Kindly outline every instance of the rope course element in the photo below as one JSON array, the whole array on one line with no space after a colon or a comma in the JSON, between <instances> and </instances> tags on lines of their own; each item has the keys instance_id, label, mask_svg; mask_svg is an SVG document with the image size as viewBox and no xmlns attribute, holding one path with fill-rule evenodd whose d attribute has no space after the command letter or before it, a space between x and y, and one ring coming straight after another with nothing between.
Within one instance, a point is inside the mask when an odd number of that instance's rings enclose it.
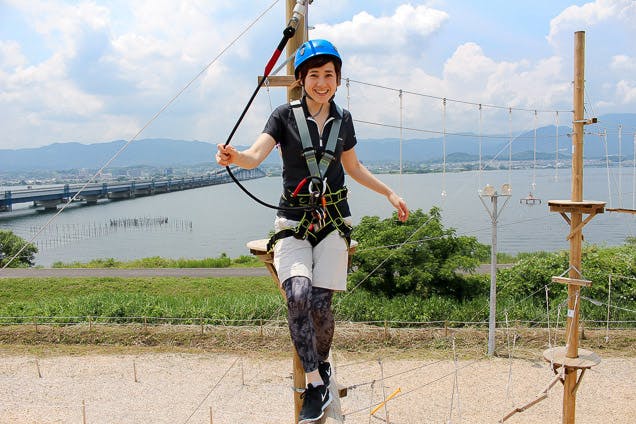
<instances>
[{"instance_id":1,"label":"rope course element","mask_svg":"<svg viewBox=\"0 0 636 424\"><path fill-rule=\"evenodd\" d=\"M483 155L482 151L483 139L483 109L482 104L479 104L479 124L478 128L479 146L479 163L478 186L478 190L481 190L482 186L483 162Z\"/></svg>"},{"instance_id":2,"label":"rope course element","mask_svg":"<svg viewBox=\"0 0 636 424\"><path fill-rule=\"evenodd\" d=\"M452 376L456 375L458 371L472 366L479 362L478 360L474 360L470 362L449 373L443 375L426 383L425 383L407 391L402 391L400 394L393 397L394 400L408 396L426 387L436 383L445 379ZM373 404L351 411L342 414L344 417L358 414L365 411L370 409L378 405L379 404Z\"/></svg>"},{"instance_id":3,"label":"rope course element","mask_svg":"<svg viewBox=\"0 0 636 424\"><path fill-rule=\"evenodd\" d=\"M461 423L462 421L461 406L459 386L458 369L458 358L456 350L456 344L455 335L453 335L452 340L453 362L455 371L450 405L449 416L447 422L452 424L453 412L455 408L454 402L456 394L457 400L457 404L458 422Z\"/></svg>"},{"instance_id":4,"label":"rope course element","mask_svg":"<svg viewBox=\"0 0 636 424\"><path fill-rule=\"evenodd\" d=\"M232 364L228 367L224 373L200 402L184 422L183 424L187 424L194 415L201 407L206 400L219 385L238 361L241 357L237 357Z\"/></svg>"},{"instance_id":5,"label":"rope course element","mask_svg":"<svg viewBox=\"0 0 636 424\"><path fill-rule=\"evenodd\" d=\"M530 109L517 107L489 104L449 98L431 95L407 90L401 90L403 93L426 98L440 100L444 100L455 103L478 106L482 105L484 107L488 108L509 110L534 112L535 111L543 113L553 113L555 110ZM357 84L399 92L400 89L372 83L365 82L348 78L349 81ZM572 113L572 110L560 110L560 112L567 112Z\"/></svg>"},{"instance_id":6,"label":"rope course element","mask_svg":"<svg viewBox=\"0 0 636 424\"><path fill-rule=\"evenodd\" d=\"M399 92L399 120L400 124L399 139L399 183L398 192L401 193L402 191L403 162L403 93L401 89Z\"/></svg>"},{"instance_id":7,"label":"rope course element","mask_svg":"<svg viewBox=\"0 0 636 424\"><path fill-rule=\"evenodd\" d=\"M447 102L446 98L442 98L442 118L443 128L442 151L443 158L442 179L442 190L441 195L443 202L447 196L446 187L446 110Z\"/></svg>"},{"instance_id":8,"label":"rope course element","mask_svg":"<svg viewBox=\"0 0 636 424\"><path fill-rule=\"evenodd\" d=\"M509 153L508 162L508 184L511 188L512 186L511 180L512 168L512 145L514 140L513 136L512 125L512 108L508 108L508 112L509 134L509 138L508 149Z\"/></svg>"},{"instance_id":9,"label":"rope course element","mask_svg":"<svg viewBox=\"0 0 636 424\"><path fill-rule=\"evenodd\" d=\"M559 181L558 175L559 161L559 112L555 110L555 172L554 181L557 182Z\"/></svg>"}]
</instances>

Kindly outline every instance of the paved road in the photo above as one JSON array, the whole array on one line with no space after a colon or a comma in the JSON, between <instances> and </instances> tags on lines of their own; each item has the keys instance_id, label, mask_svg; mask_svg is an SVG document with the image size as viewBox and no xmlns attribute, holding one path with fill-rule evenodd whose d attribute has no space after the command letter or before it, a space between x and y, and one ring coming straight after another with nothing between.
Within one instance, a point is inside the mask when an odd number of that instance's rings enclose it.
<instances>
[{"instance_id":1,"label":"paved road","mask_svg":"<svg viewBox=\"0 0 636 424\"><path fill-rule=\"evenodd\" d=\"M252 268L158 268L128 269L106 268L12 268L0 269L0 278L35 278L58 277L119 277L124 278L147 277L196 277L200 278L219 277L240 277L269 276L270 274L265 267L254 267ZM490 264L481 264L474 273L485 274L490 274ZM506 268L511 266L511 264L499 264L497 268Z\"/></svg>"},{"instance_id":2,"label":"paved road","mask_svg":"<svg viewBox=\"0 0 636 424\"><path fill-rule=\"evenodd\" d=\"M268 276L270 275L265 267L255 267L253 268L155 268L133 269L96 268L12 268L0 269L0 278L38 278L49 277L120 277L124 278L145 277L197 277L201 278L216 277L239 277Z\"/></svg>"}]
</instances>

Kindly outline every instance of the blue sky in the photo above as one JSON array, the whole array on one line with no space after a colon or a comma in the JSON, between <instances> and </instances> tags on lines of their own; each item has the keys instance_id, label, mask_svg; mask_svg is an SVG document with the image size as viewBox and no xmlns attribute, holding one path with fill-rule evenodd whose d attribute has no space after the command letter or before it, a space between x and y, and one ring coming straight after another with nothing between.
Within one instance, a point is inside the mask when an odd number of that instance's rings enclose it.
<instances>
[{"instance_id":1,"label":"blue sky","mask_svg":"<svg viewBox=\"0 0 636 424\"><path fill-rule=\"evenodd\" d=\"M586 85L588 115L636 112L636 0L562 1L558 0L476 1L461 0L393 1L314 0L309 10L310 37L331 39L344 58L343 77L356 82L340 87L336 100L352 111L355 119L387 125L355 124L359 138L399 137L395 125L431 131L466 131L492 133L527 130L535 125L554 124L557 110L566 111L572 109L573 32L586 31ZM36 147L57 142L93 143L132 138L155 114L270 5L275 5L146 129L138 138L171 138L223 143L240 113L268 59L280 39L284 23L284 0L252 0L243 3L232 0L140 0L84 1L0 0L0 149ZM261 91L232 143L248 145L260 131L272 107L284 101L284 89L276 88ZM424 132L405 130L404 138L427 137ZM480 121L477 103L504 107L485 109ZM373 84L409 92L401 99L396 91L377 88ZM558 122L568 122L572 116L562 112ZM441 103L441 97L461 101ZM535 121L533 109L542 110ZM513 114L504 108L515 107Z\"/></svg>"}]
</instances>

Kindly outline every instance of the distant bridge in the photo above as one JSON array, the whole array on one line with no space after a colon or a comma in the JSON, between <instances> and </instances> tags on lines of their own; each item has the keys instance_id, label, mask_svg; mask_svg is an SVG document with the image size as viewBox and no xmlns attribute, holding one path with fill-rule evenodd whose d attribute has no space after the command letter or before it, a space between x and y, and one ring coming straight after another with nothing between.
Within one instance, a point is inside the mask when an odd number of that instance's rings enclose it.
<instances>
[{"instance_id":1,"label":"distant bridge","mask_svg":"<svg viewBox=\"0 0 636 424\"><path fill-rule=\"evenodd\" d=\"M96 204L98 200L103 199L119 200L197 188L207 186L227 183L233 181L224 169L203 176L166 179L146 181L132 181L90 184L80 191L84 184L68 184L52 187L15 190L0 192L0 212L8 212L13 210L13 205L20 203L33 203L34 207L42 207L46 210L56 210L58 205L66 203L80 192L76 200L88 204ZM240 168L232 168L233 174L240 180L247 180L265 177L265 173L259 168L248 170Z\"/></svg>"}]
</instances>

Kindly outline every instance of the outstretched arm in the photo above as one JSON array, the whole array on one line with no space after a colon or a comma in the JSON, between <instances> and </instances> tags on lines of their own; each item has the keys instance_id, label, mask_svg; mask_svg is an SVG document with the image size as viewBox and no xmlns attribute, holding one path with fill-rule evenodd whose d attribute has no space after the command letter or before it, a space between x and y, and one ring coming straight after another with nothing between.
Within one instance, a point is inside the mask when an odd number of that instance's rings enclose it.
<instances>
[{"instance_id":1,"label":"outstretched arm","mask_svg":"<svg viewBox=\"0 0 636 424\"><path fill-rule=\"evenodd\" d=\"M276 143L273 137L266 133L262 133L250 147L243 151L239 151L230 145L224 146L222 143L217 145L218 151L215 157L218 164L222 166L228 166L232 164L247 169L253 169L260 165L273 149Z\"/></svg>"},{"instance_id":2,"label":"outstretched arm","mask_svg":"<svg viewBox=\"0 0 636 424\"><path fill-rule=\"evenodd\" d=\"M405 222L408 218L409 212L405 201L400 197L389 187L373 175L358 159L354 148L342 152L341 161L347 174L357 182L362 185L374 191L387 197L388 201L392 204L397 211L398 218L401 222Z\"/></svg>"}]
</instances>

